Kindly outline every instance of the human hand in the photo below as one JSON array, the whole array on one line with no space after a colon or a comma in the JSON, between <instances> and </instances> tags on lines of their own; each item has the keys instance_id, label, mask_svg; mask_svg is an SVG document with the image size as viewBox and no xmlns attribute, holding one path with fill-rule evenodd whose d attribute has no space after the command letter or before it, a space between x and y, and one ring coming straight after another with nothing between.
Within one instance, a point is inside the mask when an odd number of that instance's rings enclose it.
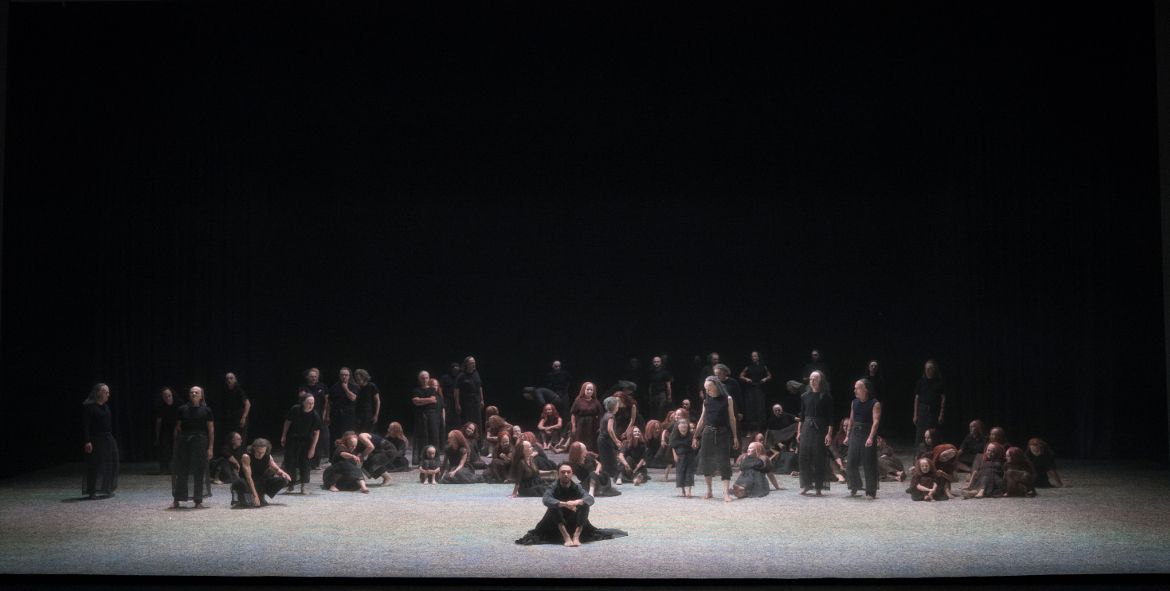
<instances>
[{"instance_id":1,"label":"human hand","mask_svg":"<svg viewBox=\"0 0 1170 591\"><path fill-rule=\"evenodd\" d=\"M208 460L212 459L213 455L213 453L212 449L209 448L206 453L206 455Z\"/></svg>"},{"instance_id":2,"label":"human hand","mask_svg":"<svg viewBox=\"0 0 1170 591\"><path fill-rule=\"evenodd\" d=\"M737 437L733 437L732 444L732 449L735 450L739 450L740 446L740 444Z\"/></svg>"},{"instance_id":3,"label":"human hand","mask_svg":"<svg viewBox=\"0 0 1170 591\"><path fill-rule=\"evenodd\" d=\"M872 447L874 444L873 438L871 437L866 439L865 446L868 447Z\"/></svg>"}]
</instances>

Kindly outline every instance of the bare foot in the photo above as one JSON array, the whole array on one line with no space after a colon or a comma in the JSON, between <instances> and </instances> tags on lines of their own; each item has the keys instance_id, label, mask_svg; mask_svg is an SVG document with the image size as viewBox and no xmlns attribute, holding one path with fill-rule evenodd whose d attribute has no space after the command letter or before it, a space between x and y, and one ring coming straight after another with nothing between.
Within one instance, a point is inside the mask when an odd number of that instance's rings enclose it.
<instances>
[{"instance_id":1,"label":"bare foot","mask_svg":"<svg viewBox=\"0 0 1170 591\"><path fill-rule=\"evenodd\" d=\"M360 492L364 494L369 494L370 492L370 490L368 488L364 487L360 489Z\"/></svg>"},{"instance_id":2,"label":"bare foot","mask_svg":"<svg viewBox=\"0 0 1170 591\"><path fill-rule=\"evenodd\" d=\"M204 508L202 502L195 502L194 507L196 509L200 509Z\"/></svg>"},{"instance_id":3,"label":"bare foot","mask_svg":"<svg viewBox=\"0 0 1170 591\"><path fill-rule=\"evenodd\" d=\"M726 502L730 502L732 501L732 497L728 494L725 494L723 498L723 501Z\"/></svg>"},{"instance_id":4,"label":"bare foot","mask_svg":"<svg viewBox=\"0 0 1170 591\"><path fill-rule=\"evenodd\" d=\"M173 501L171 508L177 509L180 508L180 502L178 501Z\"/></svg>"},{"instance_id":5,"label":"bare foot","mask_svg":"<svg viewBox=\"0 0 1170 591\"><path fill-rule=\"evenodd\" d=\"M807 488L805 488L801 490L799 494L801 495L805 495L807 496L809 489Z\"/></svg>"},{"instance_id":6,"label":"bare foot","mask_svg":"<svg viewBox=\"0 0 1170 591\"><path fill-rule=\"evenodd\" d=\"M822 491L818 490L815 492L815 496L819 497L822 496Z\"/></svg>"},{"instance_id":7,"label":"bare foot","mask_svg":"<svg viewBox=\"0 0 1170 591\"><path fill-rule=\"evenodd\" d=\"M714 497L713 496L712 492L708 491L704 496L703 499L711 499Z\"/></svg>"},{"instance_id":8,"label":"bare foot","mask_svg":"<svg viewBox=\"0 0 1170 591\"><path fill-rule=\"evenodd\" d=\"M567 540L562 544L566 547L571 547L574 545L572 541L573 540Z\"/></svg>"},{"instance_id":9,"label":"bare foot","mask_svg":"<svg viewBox=\"0 0 1170 591\"><path fill-rule=\"evenodd\" d=\"M339 492L339 489L334 485L335 486L330 486L328 490L332 492Z\"/></svg>"}]
</instances>

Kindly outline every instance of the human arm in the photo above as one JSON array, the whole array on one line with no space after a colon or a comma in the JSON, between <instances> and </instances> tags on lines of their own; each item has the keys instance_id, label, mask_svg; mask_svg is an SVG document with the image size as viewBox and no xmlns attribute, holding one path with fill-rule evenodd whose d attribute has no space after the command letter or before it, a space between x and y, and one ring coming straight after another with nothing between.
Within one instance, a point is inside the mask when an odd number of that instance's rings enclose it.
<instances>
[{"instance_id":1,"label":"human arm","mask_svg":"<svg viewBox=\"0 0 1170 591\"><path fill-rule=\"evenodd\" d=\"M381 405L381 400L379 392L375 391L372 396L374 404L374 410L372 418L372 422L376 425L378 421L380 413Z\"/></svg>"},{"instance_id":2,"label":"human arm","mask_svg":"<svg viewBox=\"0 0 1170 591\"><path fill-rule=\"evenodd\" d=\"M283 424L282 430L282 434L280 440L280 444L282 448L287 447L287 433L289 428L291 424L290 420L286 419Z\"/></svg>"},{"instance_id":3,"label":"human arm","mask_svg":"<svg viewBox=\"0 0 1170 591\"><path fill-rule=\"evenodd\" d=\"M605 427L611 439L613 445L617 447L620 440L617 436L614 429L615 418L611 415L607 420Z\"/></svg>"},{"instance_id":4,"label":"human arm","mask_svg":"<svg viewBox=\"0 0 1170 591\"><path fill-rule=\"evenodd\" d=\"M702 430L705 425L705 411L706 407L705 406L701 412L700 417L695 427L692 432L692 448L697 449L699 448Z\"/></svg>"},{"instance_id":5,"label":"human arm","mask_svg":"<svg viewBox=\"0 0 1170 591\"><path fill-rule=\"evenodd\" d=\"M732 439L731 444L733 450L738 450L740 446L737 433L737 421L734 402L734 399L729 396L728 399L728 418L730 426Z\"/></svg>"},{"instance_id":6,"label":"human arm","mask_svg":"<svg viewBox=\"0 0 1170 591\"><path fill-rule=\"evenodd\" d=\"M244 428L247 422L251 407L250 399L245 397L243 401L243 408L239 424L239 428Z\"/></svg>"},{"instance_id":7,"label":"human arm","mask_svg":"<svg viewBox=\"0 0 1170 591\"><path fill-rule=\"evenodd\" d=\"M665 383L667 396L667 400L669 404L673 404L673 396L672 387L673 377L665 379Z\"/></svg>"},{"instance_id":8,"label":"human arm","mask_svg":"<svg viewBox=\"0 0 1170 591\"><path fill-rule=\"evenodd\" d=\"M918 414L919 398L917 392L914 397L913 406L912 404L913 412L913 416L912 420L913 424L917 425L918 419Z\"/></svg>"},{"instance_id":9,"label":"human arm","mask_svg":"<svg viewBox=\"0 0 1170 591\"><path fill-rule=\"evenodd\" d=\"M319 438L320 432L318 428L317 430L313 430L312 435L311 441L308 449L307 456L310 459L314 458Z\"/></svg>"},{"instance_id":10,"label":"human arm","mask_svg":"<svg viewBox=\"0 0 1170 591\"><path fill-rule=\"evenodd\" d=\"M943 424L944 420L944 413L946 402L946 395L941 393L940 398L938 420L938 424Z\"/></svg>"},{"instance_id":11,"label":"human arm","mask_svg":"<svg viewBox=\"0 0 1170 591\"><path fill-rule=\"evenodd\" d=\"M865 443L865 447L873 447L881 417L881 402L875 402L872 411L872 423L870 432Z\"/></svg>"},{"instance_id":12,"label":"human arm","mask_svg":"<svg viewBox=\"0 0 1170 591\"><path fill-rule=\"evenodd\" d=\"M208 446L206 454L209 461L213 456L213 447L215 439L215 433L214 422L209 420L206 424L207 424L208 437Z\"/></svg>"},{"instance_id":13,"label":"human arm","mask_svg":"<svg viewBox=\"0 0 1170 591\"><path fill-rule=\"evenodd\" d=\"M752 384L753 382L747 375L747 371L748 367L745 366L741 371L738 377L739 380L743 382L748 384Z\"/></svg>"},{"instance_id":14,"label":"human arm","mask_svg":"<svg viewBox=\"0 0 1170 591\"><path fill-rule=\"evenodd\" d=\"M247 454L243 454L240 460L240 472L251 493L253 501L252 502L253 506L260 507L260 498L257 493L253 478L251 467L251 457Z\"/></svg>"},{"instance_id":15,"label":"human arm","mask_svg":"<svg viewBox=\"0 0 1170 591\"><path fill-rule=\"evenodd\" d=\"M774 378L767 366L764 366L764 367L766 374L764 378L761 381L762 384L770 381Z\"/></svg>"}]
</instances>

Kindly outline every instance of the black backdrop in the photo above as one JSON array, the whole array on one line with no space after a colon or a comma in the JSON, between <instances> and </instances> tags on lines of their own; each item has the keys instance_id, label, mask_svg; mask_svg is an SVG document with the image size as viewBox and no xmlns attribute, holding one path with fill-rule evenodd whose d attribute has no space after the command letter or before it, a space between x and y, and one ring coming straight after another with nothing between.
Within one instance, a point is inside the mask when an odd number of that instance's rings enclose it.
<instances>
[{"instance_id":1,"label":"black backdrop","mask_svg":"<svg viewBox=\"0 0 1170 591\"><path fill-rule=\"evenodd\" d=\"M435 371L471 352L480 359L489 401L531 424L518 392L560 358L575 377L610 383L626 358L668 351L684 376L695 353L719 350L737 372L751 349L761 349L779 379L794 377L813 346L822 348L834 370L839 407L869 358L882 360L889 380L887 434L908 437L911 388L925 358L937 358L952 389L946 437L957 441L970 417L1005 426L1014 441L1042 435L1064 456L1167 459L1157 184L1153 8L1147 2L1086 8L923 3L684 9L668 5L550 8L496 3L412 12L402 7L352 3L290 8L281 3L222 4L84 3L11 6L6 192L3 240L3 441L16 469L80 459L79 404L94 380L111 384L119 439L126 459L149 458L150 399L160 385L220 387L224 371L235 371L255 400L253 434L275 436L305 367L318 366L330 384L341 365L370 369L386 400L383 416L411 423L405 398L419 368Z\"/></svg>"}]
</instances>

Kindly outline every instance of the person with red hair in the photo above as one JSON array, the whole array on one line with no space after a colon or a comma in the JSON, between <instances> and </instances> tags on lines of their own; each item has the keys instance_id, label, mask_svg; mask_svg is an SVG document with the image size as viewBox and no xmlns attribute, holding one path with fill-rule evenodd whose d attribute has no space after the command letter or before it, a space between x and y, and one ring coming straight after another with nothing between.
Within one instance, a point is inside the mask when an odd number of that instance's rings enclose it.
<instances>
[{"instance_id":1,"label":"person with red hair","mask_svg":"<svg viewBox=\"0 0 1170 591\"><path fill-rule=\"evenodd\" d=\"M1035 468L1035 487L1043 488L1063 487L1063 483L1055 467L1055 456L1048 444L1040 438L1033 438L1028 441L1026 453L1027 458Z\"/></svg>"},{"instance_id":2,"label":"person with red hair","mask_svg":"<svg viewBox=\"0 0 1170 591\"><path fill-rule=\"evenodd\" d=\"M944 485L937 476L937 472L930 459L924 456L917 459L915 463L915 473L911 480L910 486L907 490L913 501L925 501L946 500L948 496Z\"/></svg>"},{"instance_id":3,"label":"person with red hair","mask_svg":"<svg viewBox=\"0 0 1170 591\"><path fill-rule=\"evenodd\" d=\"M442 465L440 483L447 484L461 484L482 483L482 477L476 473L469 462L470 449L467 441L462 432L456 429L449 432L447 439L448 443Z\"/></svg>"},{"instance_id":4,"label":"person with red hair","mask_svg":"<svg viewBox=\"0 0 1170 591\"><path fill-rule=\"evenodd\" d=\"M578 395L574 400L570 412L570 420L571 434L573 441L582 442L588 450L597 452L596 442L599 426L599 421L603 411L602 405L597 398L597 389L595 384L591 382L586 382L581 385Z\"/></svg>"},{"instance_id":5,"label":"person with red hair","mask_svg":"<svg viewBox=\"0 0 1170 591\"><path fill-rule=\"evenodd\" d=\"M541 442L541 446L544 450L548 450L556 445L560 443L560 436L563 429L563 421L555 406L550 403L544 405L540 419L538 423L537 428L540 433Z\"/></svg>"},{"instance_id":6,"label":"person with red hair","mask_svg":"<svg viewBox=\"0 0 1170 591\"><path fill-rule=\"evenodd\" d=\"M1012 497L1024 496L1031 497L1036 495L1034 484L1035 480L1035 469L1024 450L1018 447L1009 447L1005 453L1004 477L1006 484L1005 496Z\"/></svg>"},{"instance_id":7,"label":"person with red hair","mask_svg":"<svg viewBox=\"0 0 1170 591\"><path fill-rule=\"evenodd\" d=\"M972 475L971 485L961 491L964 499L973 498L1000 497L1006 492L1006 482L1004 478L1004 447L997 442L989 442L983 455L980 465Z\"/></svg>"}]
</instances>

